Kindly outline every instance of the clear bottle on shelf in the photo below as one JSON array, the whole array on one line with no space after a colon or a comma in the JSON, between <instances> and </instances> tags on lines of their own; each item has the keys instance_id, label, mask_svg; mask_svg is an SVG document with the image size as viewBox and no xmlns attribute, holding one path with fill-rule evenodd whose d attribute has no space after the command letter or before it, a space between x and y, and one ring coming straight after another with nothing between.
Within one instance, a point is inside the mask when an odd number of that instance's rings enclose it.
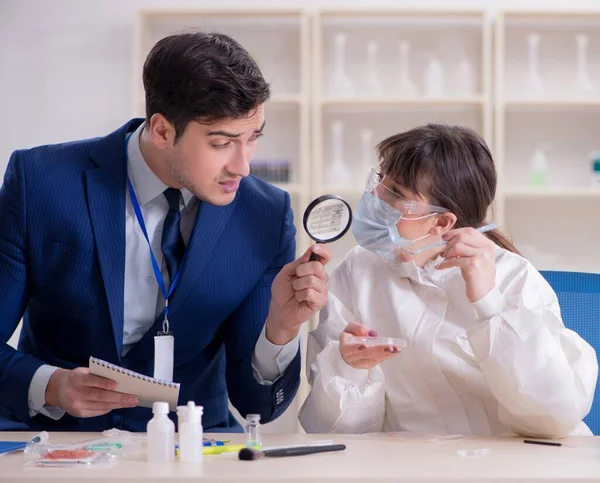
<instances>
[{"instance_id":1,"label":"clear bottle on shelf","mask_svg":"<svg viewBox=\"0 0 600 483\"><path fill-rule=\"evenodd\" d=\"M410 43L406 41L401 41L399 44L399 51L400 55L399 64L399 72L398 93L399 97L415 97L417 94L417 89L415 84L410 77Z\"/></svg>"},{"instance_id":2,"label":"clear bottle on shelf","mask_svg":"<svg viewBox=\"0 0 600 483\"><path fill-rule=\"evenodd\" d=\"M530 180L531 186L536 188L543 187L547 187L548 164L546 155L543 149L539 146L537 146L534 151L531 161Z\"/></svg>"},{"instance_id":3,"label":"clear bottle on shelf","mask_svg":"<svg viewBox=\"0 0 600 483\"><path fill-rule=\"evenodd\" d=\"M589 75L588 62L588 56L589 36L582 34L576 35L577 53L577 73L576 77L577 83L577 88L580 94L588 94L594 90L595 86Z\"/></svg>"},{"instance_id":4,"label":"clear bottle on shelf","mask_svg":"<svg viewBox=\"0 0 600 483\"><path fill-rule=\"evenodd\" d=\"M355 86L350 80L346 72L346 51L347 35L341 32L334 35L333 64L333 73L330 84L330 95L344 97L353 97L355 94Z\"/></svg>"},{"instance_id":5,"label":"clear bottle on shelf","mask_svg":"<svg viewBox=\"0 0 600 483\"><path fill-rule=\"evenodd\" d=\"M527 36L528 42L528 59L529 63L528 74L528 83L527 87L530 94L537 95L542 94L544 87L544 83L540 73L539 65L540 35L536 33L532 33Z\"/></svg>"},{"instance_id":6,"label":"clear bottle on shelf","mask_svg":"<svg viewBox=\"0 0 600 483\"><path fill-rule=\"evenodd\" d=\"M367 66L368 95L376 97L380 97L383 93L379 72L378 62L377 58L378 54L379 46L378 42L374 41L369 41L367 45L367 55L368 59Z\"/></svg>"},{"instance_id":7,"label":"clear bottle on shelf","mask_svg":"<svg viewBox=\"0 0 600 483\"><path fill-rule=\"evenodd\" d=\"M357 187L364 190L365 180L369 172L369 169L376 164L374 159L373 138L373 131L370 129L362 129L360 133L362 158L360 167L360 171L357 177Z\"/></svg>"},{"instance_id":8,"label":"clear bottle on shelf","mask_svg":"<svg viewBox=\"0 0 600 483\"><path fill-rule=\"evenodd\" d=\"M332 162L327 172L326 183L332 185L345 185L351 181L351 173L344 161L343 150L343 141L344 123L340 120L333 120L330 125L331 133L332 155Z\"/></svg>"},{"instance_id":9,"label":"clear bottle on shelf","mask_svg":"<svg viewBox=\"0 0 600 483\"><path fill-rule=\"evenodd\" d=\"M425 87L424 92L427 97L441 97L444 95L445 85L445 78L443 69L440 62L436 57L431 57L427 65L425 71Z\"/></svg>"},{"instance_id":10,"label":"clear bottle on shelf","mask_svg":"<svg viewBox=\"0 0 600 483\"><path fill-rule=\"evenodd\" d=\"M469 96L475 94L475 86L474 73L473 66L469 60L466 56L462 58L457 67L457 90L456 94L461 95Z\"/></svg>"}]
</instances>

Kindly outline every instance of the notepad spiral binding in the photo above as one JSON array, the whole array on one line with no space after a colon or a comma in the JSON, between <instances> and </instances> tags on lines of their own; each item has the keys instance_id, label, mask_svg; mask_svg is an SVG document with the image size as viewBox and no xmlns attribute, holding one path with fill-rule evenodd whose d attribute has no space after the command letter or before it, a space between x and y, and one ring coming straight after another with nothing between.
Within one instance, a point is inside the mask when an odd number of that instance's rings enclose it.
<instances>
[{"instance_id":1,"label":"notepad spiral binding","mask_svg":"<svg viewBox=\"0 0 600 483\"><path fill-rule=\"evenodd\" d=\"M142 380L164 386L176 388L180 385L177 383L171 382L160 379L153 378L149 376L144 375L116 365L100 359L94 357L90 357L90 362L94 363L114 371L126 375Z\"/></svg>"}]
</instances>

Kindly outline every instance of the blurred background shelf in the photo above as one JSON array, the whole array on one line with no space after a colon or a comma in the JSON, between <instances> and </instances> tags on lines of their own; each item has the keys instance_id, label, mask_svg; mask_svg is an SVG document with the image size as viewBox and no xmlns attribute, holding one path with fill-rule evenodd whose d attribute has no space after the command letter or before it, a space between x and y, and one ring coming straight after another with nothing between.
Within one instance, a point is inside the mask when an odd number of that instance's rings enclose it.
<instances>
[{"instance_id":1,"label":"blurred background shelf","mask_svg":"<svg viewBox=\"0 0 600 483\"><path fill-rule=\"evenodd\" d=\"M451 97L446 97L433 98L423 97L369 97L354 98L338 97L326 97L321 100L322 107L351 106L365 107L374 106L392 106L396 107L411 106L433 107L438 106L463 106L480 105L487 101L483 96L459 96Z\"/></svg>"},{"instance_id":2,"label":"blurred background shelf","mask_svg":"<svg viewBox=\"0 0 600 483\"><path fill-rule=\"evenodd\" d=\"M591 222L600 210L600 172L594 174L593 161L600 158L600 139L598 128L600 122L600 11L546 10L535 11L504 10L497 14L495 24L495 156L499 178L499 188L495 206L495 220L514 240L516 245L538 269L600 271L600 256L589 256L597 252L596 241L600 235L600 223ZM577 249L573 249L574 236L577 240Z\"/></svg>"},{"instance_id":3,"label":"blurred background shelf","mask_svg":"<svg viewBox=\"0 0 600 483\"><path fill-rule=\"evenodd\" d=\"M584 187L578 188L532 188L509 188L504 193L506 197L516 199L546 198L580 198L584 199L589 198L593 200L600 200L600 188L588 188Z\"/></svg>"},{"instance_id":4,"label":"blurred background shelf","mask_svg":"<svg viewBox=\"0 0 600 483\"><path fill-rule=\"evenodd\" d=\"M600 108L600 98L596 97L592 98L582 96L577 98L571 98L567 97L563 98L543 98L539 99L533 98L525 98L521 99L517 98L508 99L503 103L508 109L513 108L532 107L551 108L555 107L560 108Z\"/></svg>"}]
</instances>

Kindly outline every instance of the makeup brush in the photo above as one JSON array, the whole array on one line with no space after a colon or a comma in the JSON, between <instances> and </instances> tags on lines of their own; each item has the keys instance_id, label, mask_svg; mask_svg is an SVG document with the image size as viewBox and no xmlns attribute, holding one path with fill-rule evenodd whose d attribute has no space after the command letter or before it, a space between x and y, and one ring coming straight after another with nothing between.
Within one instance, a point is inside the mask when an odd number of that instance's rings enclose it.
<instances>
[{"instance_id":1,"label":"makeup brush","mask_svg":"<svg viewBox=\"0 0 600 483\"><path fill-rule=\"evenodd\" d=\"M342 444L331 444L333 445L313 446L307 446L273 449L261 451L248 448L244 448L239 451L239 460L251 461L259 459L263 457L274 457L297 456L324 452L328 452L345 450L346 446Z\"/></svg>"}]
</instances>

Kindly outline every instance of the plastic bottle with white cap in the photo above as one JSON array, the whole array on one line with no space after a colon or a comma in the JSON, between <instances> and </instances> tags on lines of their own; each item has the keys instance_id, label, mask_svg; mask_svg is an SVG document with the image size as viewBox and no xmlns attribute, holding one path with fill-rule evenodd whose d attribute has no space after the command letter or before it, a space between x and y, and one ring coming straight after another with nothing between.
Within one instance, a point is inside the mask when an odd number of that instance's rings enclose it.
<instances>
[{"instance_id":1,"label":"plastic bottle with white cap","mask_svg":"<svg viewBox=\"0 0 600 483\"><path fill-rule=\"evenodd\" d=\"M179 439L180 461L185 462L197 462L202 461L203 451L203 430L201 422L201 417L203 413L203 406L196 407L194 401L189 401L187 407L187 419L180 425L179 434Z\"/></svg>"},{"instance_id":2,"label":"plastic bottle with white cap","mask_svg":"<svg viewBox=\"0 0 600 483\"><path fill-rule=\"evenodd\" d=\"M168 418L169 406L167 402L153 402L153 413L154 417L150 420L147 426L147 460L150 462L159 462L174 461L175 452L174 439L175 428L174 423Z\"/></svg>"}]
</instances>

